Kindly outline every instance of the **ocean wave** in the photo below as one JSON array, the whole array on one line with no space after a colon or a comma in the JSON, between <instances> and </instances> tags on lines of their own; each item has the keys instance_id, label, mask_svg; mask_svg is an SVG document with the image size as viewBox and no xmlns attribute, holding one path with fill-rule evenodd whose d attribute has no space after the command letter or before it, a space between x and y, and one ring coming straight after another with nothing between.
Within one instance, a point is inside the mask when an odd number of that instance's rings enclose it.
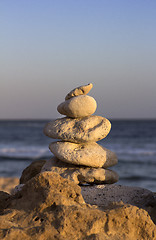
<instances>
[{"instance_id":1,"label":"ocean wave","mask_svg":"<svg viewBox=\"0 0 156 240\"><path fill-rule=\"evenodd\" d=\"M144 144L128 142L129 143L124 142L123 138L121 142L122 143L117 143L105 144L105 142L101 141L100 144L101 145L113 151L117 154L124 155L133 155L148 156L152 156L156 155L156 146L155 142L149 143L144 143Z\"/></svg>"},{"instance_id":2,"label":"ocean wave","mask_svg":"<svg viewBox=\"0 0 156 240\"><path fill-rule=\"evenodd\" d=\"M26 145L27 146L21 145L21 146L16 144L14 145L9 144L7 145L0 145L0 159L22 159L38 159L50 157L52 153L49 150L47 145L43 146L44 145L38 145L34 146ZM148 156L148 162L154 163L156 159L152 156L156 156L156 151L155 149L151 150L145 149L139 149L141 148L134 149L128 148L130 149L115 149L111 148L111 150L115 152L120 162L127 163L136 163L145 162L144 158Z\"/></svg>"},{"instance_id":3,"label":"ocean wave","mask_svg":"<svg viewBox=\"0 0 156 240\"><path fill-rule=\"evenodd\" d=\"M113 150L117 153L115 154L126 155L141 155L148 156L152 156L156 155L156 150L154 149L144 149L136 148L138 149L132 148L131 149L129 148L127 149L115 149Z\"/></svg>"},{"instance_id":4,"label":"ocean wave","mask_svg":"<svg viewBox=\"0 0 156 240\"><path fill-rule=\"evenodd\" d=\"M13 159L20 160L33 159L37 159L46 158L50 156L51 154L48 148L49 147L35 146L24 146L20 147L6 147L0 148L0 159L2 160L6 159L10 159L15 160Z\"/></svg>"}]
</instances>

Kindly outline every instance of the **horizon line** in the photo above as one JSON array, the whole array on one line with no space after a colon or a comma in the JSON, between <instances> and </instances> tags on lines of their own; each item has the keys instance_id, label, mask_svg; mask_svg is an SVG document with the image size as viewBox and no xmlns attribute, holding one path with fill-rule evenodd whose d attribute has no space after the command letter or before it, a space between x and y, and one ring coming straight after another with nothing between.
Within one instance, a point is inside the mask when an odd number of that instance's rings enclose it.
<instances>
[{"instance_id":1,"label":"horizon line","mask_svg":"<svg viewBox=\"0 0 156 240\"><path fill-rule=\"evenodd\" d=\"M44 121L56 119L60 119L58 118L3 118L5 119L1 118L3 119L0 118L0 121ZM139 121L144 120L156 120L156 118L137 118L133 117L135 118L108 118L106 119L118 121L123 120L128 121L133 120L131 121L136 120L136 121L139 120L137 121L141 120Z\"/></svg>"}]
</instances>

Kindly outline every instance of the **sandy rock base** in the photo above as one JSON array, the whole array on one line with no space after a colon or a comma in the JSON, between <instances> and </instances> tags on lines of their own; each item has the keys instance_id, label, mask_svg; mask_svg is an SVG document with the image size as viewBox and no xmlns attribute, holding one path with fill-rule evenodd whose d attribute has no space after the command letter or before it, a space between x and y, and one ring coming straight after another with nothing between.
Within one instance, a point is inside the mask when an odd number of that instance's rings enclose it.
<instances>
[{"instance_id":1,"label":"sandy rock base","mask_svg":"<svg viewBox=\"0 0 156 240\"><path fill-rule=\"evenodd\" d=\"M81 188L73 182L63 178L55 173L45 172L39 174L27 181L21 191L14 195L10 195L0 191L0 239L10 240L14 239L19 240L24 239L29 240L46 239L69 240L67 239L82 240L132 240L137 239L152 240L156 239L156 227L148 213L144 209L124 203L120 204L114 203L114 207L102 211L96 206L92 206L85 203L81 194Z\"/></svg>"},{"instance_id":2,"label":"sandy rock base","mask_svg":"<svg viewBox=\"0 0 156 240\"><path fill-rule=\"evenodd\" d=\"M72 239L77 240L132 240L137 239L152 240L156 240L156 203L155 194L145 189L118 185L81 186L81 188L72 181L62 178L58 173L48 172L39 173L45 161L42 161L33 163L23 171L20 182L24 184L23 188L14 195L7 194L13 187L19 184L19 178L0 178L0 193L0 239L9 240L19 240L23 239L28 240L52 239L61 240L68 240Z\"/></svg>"}]
</instances>

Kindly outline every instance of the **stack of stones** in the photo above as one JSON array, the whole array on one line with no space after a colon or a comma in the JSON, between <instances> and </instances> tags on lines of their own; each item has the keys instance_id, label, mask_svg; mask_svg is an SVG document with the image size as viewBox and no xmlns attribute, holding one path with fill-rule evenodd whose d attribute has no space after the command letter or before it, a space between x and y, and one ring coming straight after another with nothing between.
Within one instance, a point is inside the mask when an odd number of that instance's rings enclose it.
<instances>
[{"instance_id":1,"label":"stack of stones","mask_svg":"<svg viewBox=\"0 0 156 240\"><path fill-rule=\"evenodd\" d=\"M98 141L106 137L110 131L111 127L110 121L104 117L92 115L95 111L97 106L95 99L87 94L92 88L93 84L89 84L76 88L68 93L64 102L57 107L58 112L66 117L49 122L44 129L44 134L50 138L61 139L61 141L52 142L49 147L54 156L44 164L41 171L51 171L59 173L63 177L71 180L78 184L104 184L106 183L111 184L118 181L118 177L117 173L107 168L117 164L117 156L112 152L95 142Z\"/></svg>"}]
</instances>

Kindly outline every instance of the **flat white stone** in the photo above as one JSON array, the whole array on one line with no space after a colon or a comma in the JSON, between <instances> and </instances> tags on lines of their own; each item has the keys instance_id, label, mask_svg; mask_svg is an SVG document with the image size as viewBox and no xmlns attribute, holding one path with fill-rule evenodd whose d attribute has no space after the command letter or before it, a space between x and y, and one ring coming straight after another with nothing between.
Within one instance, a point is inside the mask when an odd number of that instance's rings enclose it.
<instances>
[{"instance_id":1,"label":"flat white stone","mask_svg":"<svg viewBox=\"0 0 156 240\"><path fill-rule=\"evenodd\" d=\"M82 95L80 96L74 97L70 99L65 101L58 106L57 109L60 114L65 115L72 118L80 118L92 115L96 110L97 106L97 104L94 98L90 96L86 95Z\"/></svg>"},{"instance_id":2,"label":"flat white stone","mask_svg":"<svg viewBox=\"0 0 156 240\"><path fill-rule=\"evenodd\" d=\"M71 164L65 163L59 160L55 157L54 157L49 160L46 161L41 170L41 172L48 171L50 171L58 173L61 177L66 178L70 180L75 182L77 184L87 184L85 183L91 184L89 183L94 184L92 183L99 184L107 183L111 184L114 183L118 181L118 176L116 172L107 169L99 168L91 168L79 166L76 166Z\"/></svg>"},{"instance_id":3,"label":"flat white stone","mask_svg":"<svg viewBox=\"0 0 156 240\"><path fill-rule=\"evenodd\" d=\"M49 137L56 139L61 139L64 141L68 141L77 143L94 142L98 141L106 137L110 131L111 127L111 124L109 120L103 117L99 116L92 116L94 115L80 119L64 118L57 119L46 124L45 128L44 129L44 134Z\"/></svg>"},{"instance_id":4,"label":"flat white stone","mask_svg":"<svg viewBox=\"0 0 156 240\"><path fill-rule=\"evenodd\" d=\"M107 149L96 143L80 144L72 143L68 142L64 142L60 141L62 142L52 142L49 146L49 147L51 151L56 157L62 161L72 164L77 165L81 165L98 168L103 167L101 168L105 168L116 165L117 163L117 158L115 153Z\"/></svg>"},{"instance_id":5,"label":"flat white stone","mask_svg":"<svg viewBox=\"0 0 156 240\"><path fill-rule=\"evenodd\" d=\"M73 97L81 95L85 95L92 89L93 85L94 84L90 83L89 84L78 87L69 92L65 98L65 100L67 100Z\"/></svg>"}]
</instances>

